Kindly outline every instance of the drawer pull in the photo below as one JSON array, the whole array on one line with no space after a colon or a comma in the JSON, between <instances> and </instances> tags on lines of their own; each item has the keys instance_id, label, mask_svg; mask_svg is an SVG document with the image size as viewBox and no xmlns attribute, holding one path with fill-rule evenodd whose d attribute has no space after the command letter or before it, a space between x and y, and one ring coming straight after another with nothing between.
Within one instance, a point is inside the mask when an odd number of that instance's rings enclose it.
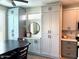
<instances>
[{"instance_id":1,"label":"drawer pull","mask_svg":"<svg viewBox=\"0 0 79 59\"><path fill-rule=\"evenodd\" d=\"M67 42L67 44L72 44L69 42Z\"/></svg>"},{"instance_id":2,"label":"drawer pull","mask_svg":"<svg viewBox=\"0 0 79 59\"><path fill-rule=\"evenodd\" d=\"M70 55L70 53L67 53L67 55Z\"/></svg>"},{"instance_id":3,"label":"drawer pull","mask_svg":"<svg viewBox=\"0 0 79 59\"><path fill-rule=\"evenodd\" d=\"M71 49L71 47L67 47L67 49Z\"/></svg>"}]
</instances>

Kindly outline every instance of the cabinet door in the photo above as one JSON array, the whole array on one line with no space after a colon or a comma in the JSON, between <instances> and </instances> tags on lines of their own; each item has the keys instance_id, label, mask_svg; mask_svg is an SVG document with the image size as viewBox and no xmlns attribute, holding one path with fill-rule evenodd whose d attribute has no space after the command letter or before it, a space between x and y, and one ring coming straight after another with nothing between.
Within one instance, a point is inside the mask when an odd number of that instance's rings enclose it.
<instances>
[{"instance_id":1,"label":"cabinet door","mask_svg":"<svg viewBox=\"0 0 79 59\"><path fill-rule=\"evenodd\" d=\"M59 30L60 26L59 28L60 24L59 13L59 12L56 11L56 12L51 13L51 22L50 20L51 26L51 35L55 35L59 34Z\"/></svg>"},{"instance_id":2,"label":"cabinet door","mask_svg":"<svg viewBox=\"0 0 79 59\"><path fill-rule=\"evenodd\" d=\"M19 14L17 15L15 14L19 12L17 11L15 11L13 21L14 19L14 25L13 23L14 28L13 26L14 30L14 39L17 39L19 36ZM20 32L20 34L21 34L21 33Z\"/></svg>"},{"instance_id":3,"label":"cabinet door","mask_svg":"<svg viewBox=\"0 0 79 59\"><path fill-rule=\"evenodd\" d=\"M48 13L42 13L42 20L43 18L42 23L42 32L44 33L48 33L48 32L50 29L50 20L49 22L50 18L50 14Z\"/></svg>"},{"instance_id":4,"label":"cabinet door","mask_svg":"<svg viewBox=\"0 0 79 59\"><path fill-rule=\"evenodd\" d=\"M33 52L33 47L34 43L33 45L33 39L27 39L29 43L30 41L31 45L29 46L29 50L27 51L32 52Z\"/></svg>"},{"instance_id":5,"label":"cabinet door","mask_svg":"<svg viewBox=\"0 0 79 59\"><path fill-rule=\"evenodd\" d=\"M48 55L49 57L50 53L50 46L51 48L50 42L50 38L48 38L48 32L50 32L51 28L51 20L50 22L51 18L51 14L48 12L43 12L42 15L42 20L43 18L42 23L42 33L41 46L41 54L46 55Z\"/></svg>"},{"instance_id":6,"label":"cabinet door","mask_svg":"<svg viewBox=\"0 0 79 59\"><path fill-rule=\"evenodd\" d=\"M40 39L33 39L33 52L37 54L40 54Z\"/></svg>"},{"instance_id":7,"label":"cabinet door","mask_svg":"<svg viewBox=\"0 0 79 59\"><path fill-rule=\"evenodd\" d=\"M50 44L50 38L49 40L48 35L44 34L46 35L43 34L44 37L42 37L41 42L41 54L44 55L49 56L50 54L51 49L50 51L50 49L51 45L50 46L51 42Z\"/></svg>"},{"instance_id":8,"label":"cabinet door","mask_svg":"<svg viewBox=\"0 0 79 59\"><path fill-rule=\"evenodd\" d=\"M28 39L28 40L31 44L29 48L29 52L36 53L36 54L40 54L40 39Z\"/></svg>"},{"instance_id":9,"label":"cabinet door","mask_svg":"<svg viewBox=\"0 0 79 59\"><path fill-rule=\"evenodd\" d=\"M18 17L19 19L18 14L18 9L17 8L15 9L9 9L8 12L8 38L11 39L17 39L19 36L19 31L18 33L19 29L18 31L19 25L18 27L19 23L18 20L19 22Z\"/></svg>"},{"instance_id":10,"label":"cabinet door","mask_svg":"<svg viewBox=\"0 0 79 59\"><path fill-rule=\"evenodd\" d=\"M55 57L59 57L60 55L60 41L59 43L60 39L59 41L59 35L52 35L50 41L50 45L51 43L50 48L50 54L49 52L50 56Z\"/></svg>"},{"instance_id":11,"label":"cabinet door","mask_svg":"<svg viewBox=\"0 0 79 59\"><path fill-rule=\"evenodd\" d=\"M59 12L56 11L56 12L51 13L51 40L50 38L51 42L50 40L51 45L50 50L50 52L51 50L50 55L55 57L59 57L60 56L59 52L60 54L60 42L59 44L60 41L59 36L60 26L59 28L60 25Z\"/></svg>"},{"instance_id":12,"label":"cabinet door","mask_svg":"<svg viewBox=\"0 0 79 59\"><path fill-rule=\"evenodd\" d=\"M13 19L14 15L13 17L13 10L8 10L8 37L9 39L13 39L14 37L14 29L13 26L14 28L13 24L14 20Z\"/></svg>"},{"instance_id":13,"label":"cabinet door","mask_svg":"<svg viewBox=\"0 0 79 59\"><path fill-rule=\"evenodd\" d=\"M66 9L64 10L63 11L63 30L68 30L68 29L72 30L76 30L76 10L74 9Z\"/></svg>"},{"instance_id":14,"label":"cabinet door","mask_svg":"<svg viewBox=\"0 0 79 59\"><path fill-rule=\"evenodd\" d=\"M77 16L77 23L79 22L79 9L76 10ZM78 25L78 24L75 25L79 26ZM77 27L77 29L78 29L78 28Z\"/></svg>"}]
</instances>

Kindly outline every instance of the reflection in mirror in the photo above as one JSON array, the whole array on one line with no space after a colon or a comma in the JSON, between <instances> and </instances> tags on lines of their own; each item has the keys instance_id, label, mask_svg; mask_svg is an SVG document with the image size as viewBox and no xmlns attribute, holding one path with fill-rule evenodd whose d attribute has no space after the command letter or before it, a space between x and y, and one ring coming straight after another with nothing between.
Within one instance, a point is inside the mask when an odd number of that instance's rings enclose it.
<instances>
[{"instance_id":1,"label":"reflection in mirror","mask_svg":"<svg viewBox=\"0 0 79 59\"><path fill-rule=\"evenodd\" d=\"M38 23L33 22L33 23L30 24L30 30L32 34L36 34L39 33L40 29L40 27Z\"/></svg>"}]
</instances>

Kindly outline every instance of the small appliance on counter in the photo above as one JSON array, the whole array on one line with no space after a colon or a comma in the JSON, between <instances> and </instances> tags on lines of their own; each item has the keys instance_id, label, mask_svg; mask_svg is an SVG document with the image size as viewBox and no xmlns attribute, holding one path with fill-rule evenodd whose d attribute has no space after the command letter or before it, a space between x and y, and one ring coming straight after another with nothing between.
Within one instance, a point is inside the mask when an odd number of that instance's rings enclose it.
<instances>
[{"instance_id":1,"label":"small appliance on counter","mask_svg":"<svg viewBox=\"0 0 79 59\"><path fill-rule=\"evenodd\" d=\"M79 37L76 37L76 40L79 41Z\"/></svg>"},{"instance_id":2,"label":"small appliance on counter","mask_svg":"<svg viewBox=\"0 0 79 59\"><path fill-rule=\"evenodd\" d=\"M76 39L78 42L79 40L79 34L77 34Z\"/></svg>"}]
</instances>

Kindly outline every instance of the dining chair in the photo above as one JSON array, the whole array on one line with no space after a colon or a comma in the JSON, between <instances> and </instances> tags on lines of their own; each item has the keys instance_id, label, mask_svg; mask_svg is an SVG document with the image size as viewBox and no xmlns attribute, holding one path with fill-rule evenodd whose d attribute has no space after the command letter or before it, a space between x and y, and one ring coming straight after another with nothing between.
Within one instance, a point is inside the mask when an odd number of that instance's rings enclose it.
<instances>
[{"instance_id":1,"label":"dining chair","mask_svg":"<svg viewBox=\"0 0 79 59\"><path fill-rule=\"evenodd\" d=\"M30 43L29 44L29 45L22 47L18 49L18 59L27 59L28 50Z\"/></svg>"},{"instance_id":2,"label":"dining chair","mask_svg":"<svg viewBox=\"0 0 79 59\"><path fill-rule=\"evenodd\" d=\"M18 50L18 52L19 58L17 59L27 59L27 55L29 46L31 43L28 42L27 39L22 38L18 38L19 43L20 47ZM28 44L28 45L25 44L29 43Z\"/></svg>"}]
</instances>

